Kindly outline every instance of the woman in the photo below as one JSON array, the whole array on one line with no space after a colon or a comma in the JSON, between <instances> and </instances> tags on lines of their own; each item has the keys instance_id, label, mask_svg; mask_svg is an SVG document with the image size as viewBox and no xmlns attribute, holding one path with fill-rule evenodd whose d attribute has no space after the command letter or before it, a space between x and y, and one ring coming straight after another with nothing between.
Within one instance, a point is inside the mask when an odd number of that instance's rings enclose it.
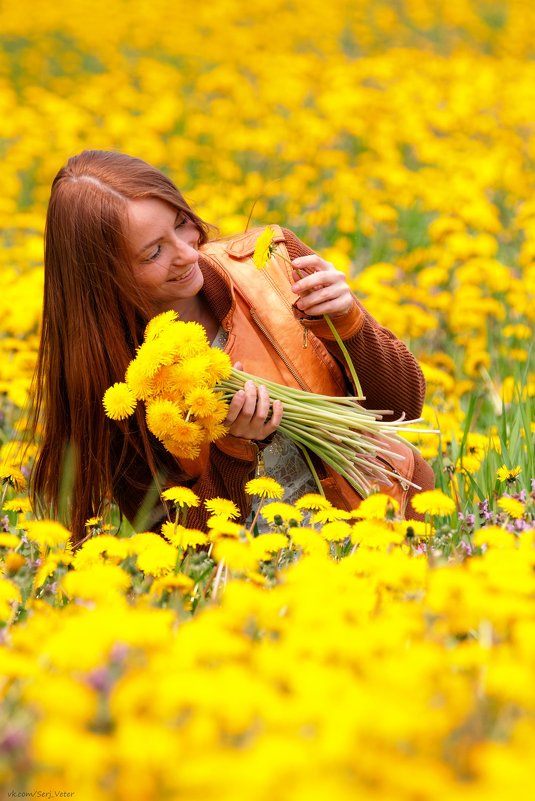
<instances>
[{"instance_id":1,"label":"woman","mask_svg":"<svg viewBox=\"0 0 535 801\"><path fill-rule=\"evenodd\" d=\"M244 491L245 483L254 476L261 452L291 488L290 500L314 488L311 475L297 450L276 433L283 410L278 400L271 405L262 377L328 394L348 394L352 389L341 354L322 318L329 313L355 362L368 408L391 410L393 416L419 417L426 385L416 361L401 342L374 321L353 296L342 273L315 254L290 231L276 228L276 251L271 272L260 278L250 261L259 231L209 242L209 226L196 215L167 176L141 160L113 152L87 151L70 159L53 181L45 232L45 292L41 343L36 375L34 433L40 421L41 447L33 472L33 498L42 513L62 517L70 527L75 541L82 539L87 518L102 513L113 498L129 520L155 529L165 513L158 495L164 485L188 484L201 498L226 497L234 500L246 518L251 501ZM226 422L229 433L191 463L179 463L149 434L141 408L128 422L112 422L103 415L102 398L107 388L122 377L143 337L145 323L157 313L172 309L204 326L213 345L226 348L234 363L261 378L258 384L250 382L231 401ZM328 495L337 505L353 508L360 500L344 480L320 462L316 466ZM433 485L432 470L418 455L405 476L424 489ZM188 511L188 526L204 527L206 513L203 505ZM408 496L415 490L400 482L407 515L412 514Z\"/></svg>"}]
</instances>

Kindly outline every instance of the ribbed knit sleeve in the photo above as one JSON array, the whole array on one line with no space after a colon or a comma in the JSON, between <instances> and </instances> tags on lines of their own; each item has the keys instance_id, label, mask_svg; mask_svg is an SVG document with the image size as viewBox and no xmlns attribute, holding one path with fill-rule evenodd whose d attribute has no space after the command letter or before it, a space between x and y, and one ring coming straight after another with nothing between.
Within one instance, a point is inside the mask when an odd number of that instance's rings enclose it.
<instances>
[{"instance_id":1,"label":"ribbed knit sleeve","mask_svg":"<svg viewBox=\"0 0 535 801\"><path fill-rule=\"evenodd\" d=\"M393 413L384 419L394 419L404 414L410 420L421 415L425 394L425 379L417 361L402 341L386 328L379 324L356 298L355 307L348 314L332 319L343 332L342 337L353 361L365 398L364 407L377 410L389 410ZM301 318L313 333L321 338L325 345L340 363L349 378L344 358L323 318ZM288 229L283 229L290 260L316 253ZM346 325L346 315L352 322L351 328ZM346 337L345 330L349 328L350 334Z\"/></svg>"}]
</instances>

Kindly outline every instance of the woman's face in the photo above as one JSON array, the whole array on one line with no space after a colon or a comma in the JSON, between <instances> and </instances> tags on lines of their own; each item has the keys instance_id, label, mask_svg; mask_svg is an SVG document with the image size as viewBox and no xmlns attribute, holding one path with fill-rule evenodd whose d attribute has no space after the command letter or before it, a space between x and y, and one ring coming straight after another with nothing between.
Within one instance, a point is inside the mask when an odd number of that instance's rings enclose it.
<instances>
[{"instance_id":1,"label":"woman's face","mask_svg":"<svg viewBox=\"0 0 535 801\"><path fill-rule=\"evenodd\" d=\"M203 285L204 280L198 261L199 231L187 215L155 197L129 201L128 206L127 236L134 275L138 284L148 290L157 312L173 309L178 312L187 308L189 300L197 294Z\"/></svg>"}]
</instances>

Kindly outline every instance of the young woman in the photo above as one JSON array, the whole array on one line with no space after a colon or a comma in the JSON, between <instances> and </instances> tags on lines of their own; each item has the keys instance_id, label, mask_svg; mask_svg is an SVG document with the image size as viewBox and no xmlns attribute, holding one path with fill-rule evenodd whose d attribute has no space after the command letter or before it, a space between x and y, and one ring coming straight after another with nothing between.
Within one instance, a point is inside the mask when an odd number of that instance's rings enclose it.
<instances>
[{"instance_id":1,"label":"young woman","mask_svg":"<svg viewBox=\"0 0 535 801\"><path fill-rule=\"evenodd\" d=\"M86 151L70 159L53 181L45 231L45 290L41 343L36 374L34 432L40 431L41 446L32 477L34 503L41 514L60 516L70 527L76 542L84 536L86 519L103 512L113 499L128 519L155 530L166 514L159 495L164 486L189 485L201 498L228 497L236 503L246 519L251 501L244 491L245 483L254 476L261 453L265 456L266 470L288 488L285 501L317 488L299 450L277 432L283 411L280 402L271 403L262 377L323 394L342 395L353 391L342 355L322 317L330 314L355 363L368 408L392 410L391 418L420 416L425 392L424 379L415 359L393 334L378 324L352 295L343 273L314 253L290 231L275 227L276 253L266 271L256 271L250 262L260 230L209 242L210 227L194 213L170 179L144 161L114 152ZM151 316L172 308L182 320L202 323L214 347L224 347L234 363L260 378L258 384L250 382L231 400L227 418L228 434L207 447L198 459L178 463L148 431L141 407L129 421L115 422L105 417L101 399L109 386L122 379ZM414 515L408 502L414 490L404 478L426 490L434 484L430 467L408 448L398 487L393 487L409 516ZM354 509L360 499L343 479L318 460L316 466L328 497L338 506ZM203 505L189 511L188 526L203 527L206 513Z\"/></svg>"}]
</instances>

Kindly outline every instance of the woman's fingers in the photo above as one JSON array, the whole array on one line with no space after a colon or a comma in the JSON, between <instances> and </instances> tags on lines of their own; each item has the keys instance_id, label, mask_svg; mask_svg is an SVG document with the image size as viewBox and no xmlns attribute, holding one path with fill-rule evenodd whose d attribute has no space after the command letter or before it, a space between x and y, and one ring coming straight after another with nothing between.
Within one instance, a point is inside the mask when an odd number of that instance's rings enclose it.
<instances>
[{"instance_id":1,"label":"woman's fingers","mask_svg":"<svg viewBox=\"0 0 535 801\"><path fill-rule=\"evenodd\" d=\"M353 302L353 296L343 272L338 270L330 263L314 255L298 258L293 261L295 282L291 289L300 297L296 302L297 307L304 313L310 316L319 316L323 314L342 315L350 309Z\"/></svg>"},{"instance_id":2,"label":"woman's fingers","mask_svg":"<svg viewBox=\"0 0 535 801\"><path fill-rule=\"evenodd\" d=\"M246 381L243 390L239 390L234 396L229 405L226 421L229 431L232 435L249 439L262 440L274 432L280 424L283 409L281 401L274 401L272 408L267 388L263 385L257 385L252 381Z\"/></svg>"}]
</instances>

